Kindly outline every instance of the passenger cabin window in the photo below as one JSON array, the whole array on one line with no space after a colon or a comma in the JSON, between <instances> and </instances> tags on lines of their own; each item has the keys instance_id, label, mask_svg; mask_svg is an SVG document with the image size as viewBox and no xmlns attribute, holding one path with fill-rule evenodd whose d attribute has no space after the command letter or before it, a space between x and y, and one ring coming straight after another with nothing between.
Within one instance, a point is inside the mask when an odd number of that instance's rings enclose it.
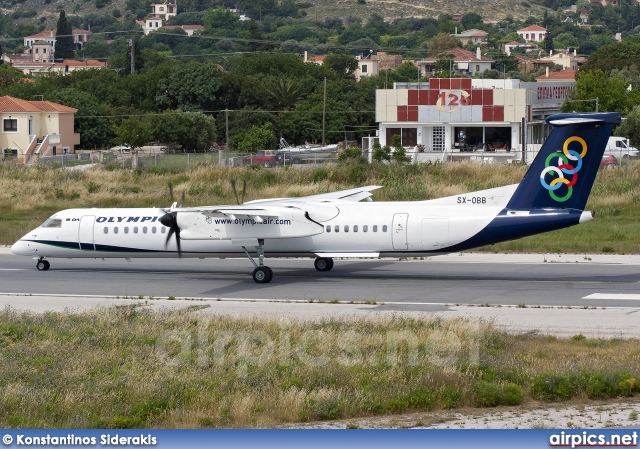
<instances>
[{"instance_id":1,"label":"passenger cabin window","mask_svg":"<svg viewBox=\"0 0 640 449\"><path fill-rule=\"evenodd\" d=\"M372 230L373 232L377 232L377 227L378 229L377 225L373 225Z\"/></svg>"},{"instance_id":2,"label":"passenger cabin window","mask_svg":"<svg viewBox=\"0 0 640 449\"><path fill-rule=\"evenodd\" d=\"M344 232L349 232L349 225L345 225L344 228Z\"/></svg>"},{"instance_id":3,"label":"passenger cabin window","mask_svg":"<svg viewBox=\"0 0 640 449\"><path fill-rule=\"evenodd\" d=\"M146 234L147 232L147 227L145 227L147 226L143 227L143 233Z\"/></svg>"},{"instance_id":4,"label":"passenger cabin window","mask_svg":"<svg viewBox=\"0 0 640 449\"><path fill-rule=\"evenodd\" d=\"M42 227L49 228L60 228L62 224L62 219L56 219L50 218L43 223Z\"/></svg>"},{"instance_id":5,"label":"passenger cabin window","mask_svg":"<svg viewBox=\"0 0 640 449\"><path fill-rule=\"evenodd\" d=\"M164 227L159 228L161 229L161 233L163 234L166 233L166 227L162 226Z\"/></svg>"},{"instance_id":6,"label":"passenger cabin window","mask_svg":"<svg viewBox=\"0 0 640 449\"><path fill-rule=\"evenodd\" d=\"M127 234L129 233L129 229L128 227L124 227L124 233Z\"/></svg>"},{"instance_id":7,"label":"passenger cabin window","mask_svg":"<svg viewBox=\"0 0 640 449\"><path fill-rule=\"evenodd\" d=\"M118 234L119 230L120 229L116 226L114 229L114 234Z\"/></svg>"},{"instance_id":8,"label":"passenger cabin window","mask_svg":"<svg viewBox=\"0 0 640 449\"><path fill-rule=\"evenodd\" d=\"M329 233L331 232L331 227L332 226L328 225L326 227L326 232Z\"/></svg>"},{"instance_id":9,"label":"passenger cabin window","mask_svg":"<svg viewBox=\"0 0 640 449\"><path fill-rule=\"evenodd\" d=\"M105 226L103 232L105 233L103 234L108 234L108 227Z\"/></svg>"},{"instance_id":10,"label":"passenger cabin window","mask_svg":"<svg viewBox=\"0 0 640 449\"><path fill-rule=\"evenodd\" d=\"M385 232L386 234L387 230L387 225L383 225L382 230L382 232Z\"/></svg>"},{"instance_id":11,"label":"passenger cabin window","mask_svg":"<svg viewBox=\"0 0 640 449\"><path fill-rule=\"evenodd\" d=\"M335 228L334 229L337 234L339 231L339 225L335 225Z\"/></svg>"},{"instance_id":12,"label":"passenger cabin window","mask_svg":"<svg viewBox=\"0 0 640 449\"><path fill-rule=\"evenodd\" d=\"M354 225L353 228L353 232L358 232L358 225Z\"/></svg>"},{"instance_id":13,"label":"passenger cabin window","mask_svg":"<svg viewBox=\"0 0 640 449\"><path fill-rule=\"evenodd\" d=\"M133 232L134 234L138 234L138 228L137 226L133 228Z\"/></svg>"},{"instance_id":14,"label":"passenger cabin window","mask_svg":"<svg viewBox=\"0 0 640 449\"><path fill-rule=\"evenodd\" d=\"M152 233L155 234L157 230L155 226L153 227L152 228Z\"/></svg>"},{"instance_id":15,"label":"passenger cabin window","mask_svg":"<svg viewBox=\"0 0 640 449\"><path fill-rule=\"evenodd\" d=\"M363 225L363 232L368 232L368 225Z\"/></svg>"}]
</instances>

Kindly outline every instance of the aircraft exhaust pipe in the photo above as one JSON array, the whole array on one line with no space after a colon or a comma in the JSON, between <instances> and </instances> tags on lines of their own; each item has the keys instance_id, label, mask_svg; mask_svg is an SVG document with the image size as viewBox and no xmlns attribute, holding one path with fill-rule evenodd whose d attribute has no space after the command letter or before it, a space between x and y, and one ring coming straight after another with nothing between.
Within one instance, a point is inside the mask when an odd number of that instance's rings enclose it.
<instances>
[{"instance_id":1,"label":"aircraft exhaust pipe","mask_svg":"<svg viewBox=\"0 0 640 449\"><path fill-rule=\"evenodd\" d=\"M580 224L584 223L593 219L595 215L596 214L592 211L583 211L581 214L579 221Z\"/></svg>"}]
</instances>

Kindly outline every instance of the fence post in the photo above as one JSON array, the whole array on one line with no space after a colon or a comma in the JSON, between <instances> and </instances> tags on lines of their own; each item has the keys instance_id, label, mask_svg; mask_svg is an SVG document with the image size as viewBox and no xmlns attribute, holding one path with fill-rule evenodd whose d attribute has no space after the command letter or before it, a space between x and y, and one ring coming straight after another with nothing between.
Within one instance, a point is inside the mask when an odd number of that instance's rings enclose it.
<instances>
[{"instance_id":1,"label":"fence post","mask_svg":"<svg viewBox=\"0 0 640 449\"><path fill-rule=\"evenodd\" d=\"M191 169L190 168L190 155L191 154L187 153L187 170Z\"/></svg>"}]
</instances>

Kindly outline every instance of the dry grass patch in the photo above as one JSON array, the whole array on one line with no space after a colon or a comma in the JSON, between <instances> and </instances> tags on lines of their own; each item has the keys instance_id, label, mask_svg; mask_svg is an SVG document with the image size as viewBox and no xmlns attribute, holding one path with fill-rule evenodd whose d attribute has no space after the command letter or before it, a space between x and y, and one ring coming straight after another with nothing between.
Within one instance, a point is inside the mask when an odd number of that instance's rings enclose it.
<instances>
[{"instance_id":1,"label":"dry grass patch","mask_svg":"<svg viewBox=\"0 0 640 449\"><path fill-rule=\"evenodd\" d=\"M76 314L48 313L40 315L4 309L0 316L0 427L99 427L118 428L141 427L259 427L279 424L475 406L513 405L531 401L628 396L640 393L640 358L637 340L560 339L509 335L498 331L489 323L465 320L414 319L393 317L364 320L329 320L317 323L226 317L195 317L187 312L174 311L154 314L134 308L117 308Z\"/></svg>"}]
</instances>

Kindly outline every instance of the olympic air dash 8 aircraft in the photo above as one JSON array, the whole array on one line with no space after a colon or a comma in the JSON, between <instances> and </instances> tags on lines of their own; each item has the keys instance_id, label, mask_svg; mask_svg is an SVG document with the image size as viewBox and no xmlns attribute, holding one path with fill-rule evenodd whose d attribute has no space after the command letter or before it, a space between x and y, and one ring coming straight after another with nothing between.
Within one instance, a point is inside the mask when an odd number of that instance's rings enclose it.
<instances>
[{"instance_id":1,"label":"olympic air dash 8 aircraft","mask_svg":"<svg viewBox=\"0 0 640 449\"><path fill-rule=\"evenodd\" d=\"M221 258L245 256L254 264L253 279L256 283L269 283L273 277L273 271L264 264L264 257L314 257L317 271L331 271L334 258L361 258L430 256L460 251L580 224L593 219L593 213L584 210L612 128L622 120L619 112L551 115L546 121L554 127L522 181L518 184L425 201L409 202L371 202L370 195L378 186L370 186L304 197L257 200L238 205L182 208L174 202L170 209L154 208L71 209L56 213L13 245L12 253L37 258L37 270L49 270L49 258L111 258L214 257Z\"/></svg>"}]
</instances>

